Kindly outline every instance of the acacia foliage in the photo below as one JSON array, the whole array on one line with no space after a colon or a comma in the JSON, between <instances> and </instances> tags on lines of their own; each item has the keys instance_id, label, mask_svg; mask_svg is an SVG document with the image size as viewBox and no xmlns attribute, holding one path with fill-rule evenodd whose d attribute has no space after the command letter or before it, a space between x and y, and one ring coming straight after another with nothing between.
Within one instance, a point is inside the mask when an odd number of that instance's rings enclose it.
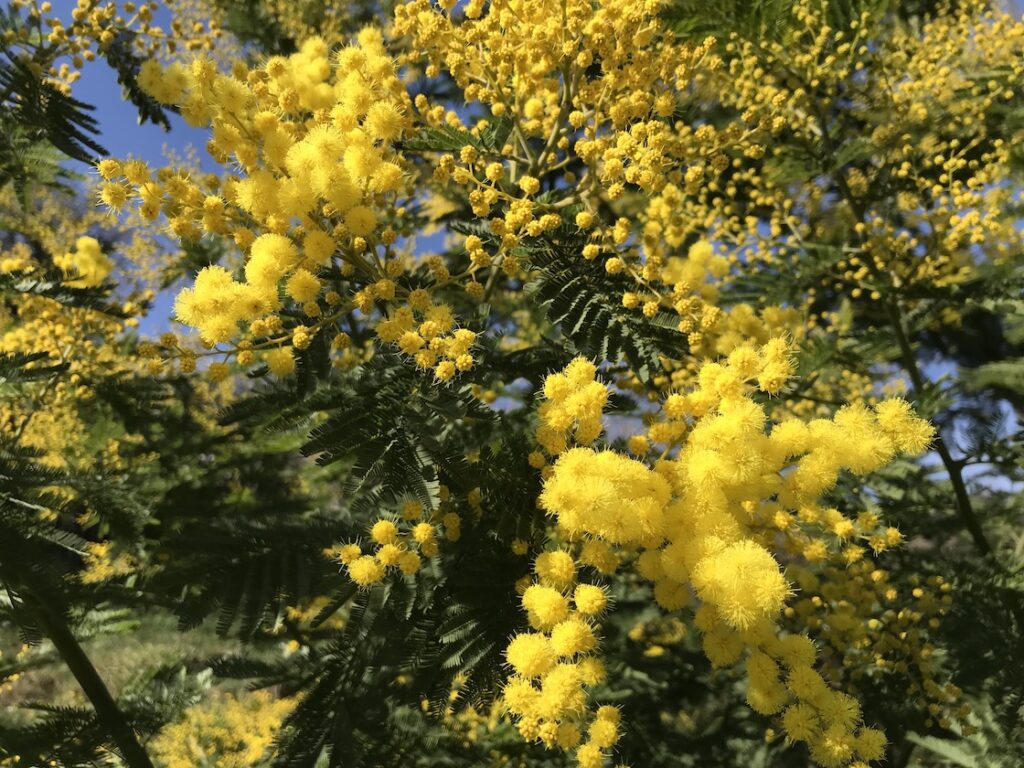
<instances>
[{"instance_id":1,"label":"acacia foliage","mask_svg":"<svg viewBox=\"0 0 1024 768\"><path fill-rule=\"evenodd\" d=\"M221 180L112 159L98 165L100 198L130 222L112 235L91 219L47 218L74 194L59 155L82 160L102 150L89 111L55 67L65 41L40 34L41 6L12 7L1 78L5 143L0 149L4 204L0 578L4 622L41 650L5 660L0 672L11 683L41 664L66 664L86 699L0 722L1 758L79 765L228 759L275 765L593 765L614 760L636 765L847 765L872 753L842 740L883 728L894 764L1015 766L1021 759L1022 582L1019 425L1024 317L1018 228L1021 24L980 4L755 3L712 9L696 4L574 3L578 48L551 63L553 17L537 2L493 35L504 2L447 10L427 2L400 3L388 35L357 30L373 13L333 14L329 3L304 3L305 17L270 2L252 4L273 24L203 6L208 30L227 23L248 62L230 79L216 61L144 65L137 47L152 30L98 17L69 33L113 62L142 118L164 121L164 109L211 128ZM742 529L773 555L794 592L770 612L778 637L810 636L824 682L859 699L853 725L819 711L806 723L760 700L767 640L743 636L741 664L724 607L704 578L680 604L640 539L609 555L595 531L552 523L567 507L549 500L567 448L594 443L664 471L664 458L692 468L702 418L728 400L713 378L732 368L744 396L768 418L743 439L747 448L782 423L814 423L821 454L846 451L818 420L846 418L842 406L903 396L939 430L926 455L875 462L795 504L773 486ZM509 685L527 665L509 647L513 637L560 637L519 600L529 585L571 593L576 580L599 586L612 601L592 618L605 670L583 667L583 644L568 651L588 676L586 704L539 716L509 703ZM146 624L169 611L186 637L213 626L224 652L164 659L111 695L80 641ZM183 246L164 255L161 279L186 273L176 318L197 329L144 340L132 322L153 296L122 283L131 228L162 227ZM273 693L264 741L220 743L202 723L239 716L218 691L239 682ZM166 747L186 722L207 754L201 758ZM332 122L349 132L342 147L311 142ZM784 683L801 704L846 700L799 693L792 664ZM322 66L332 73L329 97L301 80ZM447 235L431 257L413 241L435 227ZM82 265L93 244L118 260ZM699 554L732 574L736 559ZM296 179L315 192L317 209L294 188Z\"/></svg>"}]
</instances>

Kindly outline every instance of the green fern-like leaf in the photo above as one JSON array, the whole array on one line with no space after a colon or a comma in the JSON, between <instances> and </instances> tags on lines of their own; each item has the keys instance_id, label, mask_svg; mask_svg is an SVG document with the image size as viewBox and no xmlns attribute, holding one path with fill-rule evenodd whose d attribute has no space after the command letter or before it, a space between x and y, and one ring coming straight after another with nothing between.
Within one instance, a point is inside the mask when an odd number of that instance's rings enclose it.
<instances>
[{"instance_id":1,"label":"green fern-like leaf","mask_svg":"<svg viewBox=\"0 0 1024 768\"><path fill-rule=\"evenodd\" d=\"M42 296L69 307L94 310L115 317L123 318L128 316L120 306L110 301L111 285L85 288L69 286L61 276L53 274L48 275L8 273L0 276L0 293Z\"/></svg>"},{"instance_id":2,"label":"green fern-like leaf","mask_svg":"<svg viewBox=\"0 0 1024 768\"><path fill-rule=\"evenodd\" d=\"M0 386L7 384L15 384L46 379L63 372L67 370L67 364L53 364L49 355L43 351L35 353L18 353L12 354L0 353Z\"/></svg>"},{"instance_id":3,"label":"green fern-like leaf","mask_svg":"<svg viewBox=\"0 0 1024 768\"><path fill-rule=\"evenodd\" d=\"M580 242L574 238L560 241L545 242L530 252L531 261L538 269L526 289L529 296L546 310L548 320L557 327L578 353L604 361L627 360L642 381L648 381L662 369L661 356L680 360L688 351L686 336L677 330L677 320L664 311L650 317L623 307L621 297L628 288L624 281L607 274L601 265L583 260L579 255Z\"/></svg>"}]
</instances>

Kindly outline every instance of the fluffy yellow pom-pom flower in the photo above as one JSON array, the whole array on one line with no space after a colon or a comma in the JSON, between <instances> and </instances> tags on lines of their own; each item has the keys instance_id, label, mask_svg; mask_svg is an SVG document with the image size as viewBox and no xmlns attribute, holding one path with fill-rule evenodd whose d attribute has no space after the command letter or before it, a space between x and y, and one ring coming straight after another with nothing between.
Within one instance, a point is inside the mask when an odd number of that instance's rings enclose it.
<instances>
[{"instance_id":1,"label":"fluffy yellow pom-pom flower","mask_svg":"<svg viewBox=\"0 0 1024 768\"><path fill-rule=\"evenodd\" d=\"M537 629L549 629L568 616L568 601L559 591L550 587L535 584L527 588L522 597L522 604L527 611L531 625Z\"/></svg>"},{"instance_id":2,"label":"fluffy yellow pom-pom flower","mask_svg":"<svg viewBox=\"0 0 1024 768\"><path fill-rule=\"evenodd\" d=\"M348 572L351 579L360 586L366 587L378 582L384 577L384 566L378 560L371 556L365 555L354 560L348 564Z\"/></svg>"},{"instance_id":3,"label":"fluffy yellow pom-pom flower","mask_svg":"<svg viewBox=\"0 0 1024 768\"><path fill-rule=\"evenodd\" d=\"M601 613L607 605L608 599L606 592L599 586L587 584L581 584L576 587L573 595L574 603L577 611L582 614L590 616Z\"/></svg>"},{"instance_id":4,"label":"fluffy yellow pom-pom flower","mask_svg":"<svg viewBox=\"0 0 1024 768\"><path fill-rule=\"evenodd\" d=\"M597 644L597 640L592 629L588 623L580 619L573 617L559 623L551 630L551 645L555 652L561 657L569 658L578 654L584 654L594 649Z\"/></svg>"},{"instance_id":5,"label":"fluffy yellow pom-pom flower","mask_svg":"<svg viewBox=\"0 0 1024 768\"><path fill-rule=\"evenodd\" d=\"M268 368L272 374L279 377L283 377L291 374L295 370L296 364L291 347L282 347L268 351L265 356Z\"/></svg>"},{"instance_id":6,"label":"fluffy yellow pom-pom flower","mask_svg":"<svg viewBox=\"0 0 1024 768\"><path fill-rule=\"evenodd\" d=\"M790 588L781 572L777 561L767 550L752 541L744 540L728 546L721 551L703 558L698 564L692 579L701 598L716 606L724 620L731 626L740 630L748 628L760 617L772 618L780 612Z\"/></svg>"},{"instance_id":7,"label":"fluffy yellow pom-pom flower","mask_svg":"<svg viewBox=\"0 0 1024 768\"><path fill-rule=\"evenodd\" d=\"M515 636L509 644L506 650L506 658L517 674L530 678L542 676L552 668L556 661L555 653L550 640L544 634L530 633L523 633Z\"/></svg>"},{"instance_id":8,"label":"fluffy yellow pom-pom flower","mask_svg":"<svg viewBox=\"0 0 1024 768\"><path fill-rule=\"evenodd\" d=\"M542 553L536 557L535 568L542 584L564 590L571 586L575 580L576 572L576 563L568 552L559 550Z\"/></svg>"},{"instance_id":9,"label":"fluffy yellow pom-pom flower","mask_svg":"<svg viewBox=\"0 0 1024 768\"><path fill-rule=\"evenodd\" d=\"M394 522L384 519L380 519L372 526L371 533L371 538L379 544L392 544L397 540L398 530Z\"/></svg>"}]
</instances>

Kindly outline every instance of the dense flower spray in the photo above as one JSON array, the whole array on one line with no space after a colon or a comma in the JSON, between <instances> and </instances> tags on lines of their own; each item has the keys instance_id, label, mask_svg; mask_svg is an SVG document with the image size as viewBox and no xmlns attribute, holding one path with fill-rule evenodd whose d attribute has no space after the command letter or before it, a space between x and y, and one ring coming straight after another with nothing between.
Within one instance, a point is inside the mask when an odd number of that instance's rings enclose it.
<instances>
[{"instance_id":1,"label":"dense flower spray","mask_svg":"<svg viewBox=\"0 0 1024 768\"><path fill-rule=\"evenodd\" d=\"M599 436L606 393L593 364L581 358L547 379L538 438L547 451L557 455L538 503L553 517L562 547L540 554L535 563L537 579L521 596L534 632L515 636L505 653L515 673L505 689L506 707L517 716L524 737L575 750L581 766L598 766L617 739L618 720L605 708L588 717L586 688L606 679L597 657L597 620L608 602L600 586L578 581L577 564L593 564L588 548L610 546L612 563L625 559L653 588L653 597L665 611L684 611L702 636L705 653L714 667L746 663L748 704L758 713L777 718L788 740L806 742L817 765L834 768L882 758L885 736L865 724L857 699L831 688L815 667L818 651L807 635L783 629L783 609L796 592L786 572L807 573L808 553L854 539L866 541L877 553L899 542L898 533L881 528L877 516L862 514L853 520L837 510L821 510L821 500L845 470L859 476L878 469L899 453L922 453L934 435L931 427L913 414L903 400L886 400L871 409L853 404L838 411L832 419L767 421L765 410L753 397L757 391L777 393L790 377L788 348L780 340L761 347L740 346L723 363L705 363L692 390L671 394L662 407L681 435L677 453L650 466L618 453L589 447ZM575 448L561 435L575 426Z\"/></svg>"},{"instance_id":2,"label":"dense flower spray","mask_svg":"<svg viewBox=\"0 0 1024 768\"><path fill-rule=\"evenodd\" d=\"M243 176L190 178L184 171L163 170L155 177L143 163L104 161L98 169L106 182L99 195L115 208L134 198L144 219L166 218L172 233L186 241L205 234L231 237L247 254L241 281L222 266L207 266L179 296L174 309L179 320L198 329L203 342L222 354L235 354L242 365L252 364L260 352L272 373L284 377L295 369L295 352L308 348L317 336L329 333L334 348L348 348L348 336L338 326L353 311L375 319L380 341L391 344L444 381L473 366L474 332L458 327L449 306L432 300L429 286L409 290L395 282L411 266L395 246L406 200L411 193L409 166L393 145L409 132L412 105L376 30L366 29L356 44L331 53L323 39L310 39L291 57L274 57L258 70L236 67L230 75L219 74L212 59L197 59L189 65L146 63L139 81L159 101L179 106L189 122L213 129L207 149L220 163L238 163ZM295 307L307 322L285 326L282 313ZM444 285L451 277L437 272L434 283Z\"/></svg>"}]
</instances>

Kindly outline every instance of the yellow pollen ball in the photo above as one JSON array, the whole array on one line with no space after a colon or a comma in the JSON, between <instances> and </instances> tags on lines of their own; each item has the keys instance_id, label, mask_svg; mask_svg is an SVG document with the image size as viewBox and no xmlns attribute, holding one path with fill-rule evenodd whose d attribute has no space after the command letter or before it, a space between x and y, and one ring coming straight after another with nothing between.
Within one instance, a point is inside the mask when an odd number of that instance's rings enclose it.
<instances>
[{"instance_id":1,"label":"yellow pollen ball","mask_svg":"<svg viewBox=\"0 0 1024 768\"><path fill-rule=\"evenodd\" d=\"M352 234L358 237L365 237L371 234L375 229L377 222L376 216L370 208L361 205L357 205L349 210L345 215L344 220L345 225Z\"/></svg>"},{"instance_id":2,"label":"yellow pollen ball","mask_svg":"<svg viewBox=\"0 0 1024 768\"><path fill-rule=\"evenodd\" d=\"M379 544L392 544L397 540L398 532L395 523L389 520L383 519L377 521L373 526L371 530L371 536L373 540Z\"/></svg>"},{"instance_id":3,"label":"yellow pollen ball","mask_svg":"<svg viewBox=\"0 0 1024 768\"><path fill-rule=\"evenodd\" d=\"M350 562L347 567L350 578L358 585L364 587L369 586L381 580L384 575L384 568L382 564L372 556L364 555Z\"/></svg>"},{"instance_id":4,"label":"yellow pollen ball","mask_svg":"<svg viewBox=\"0 0 1024 768\"><path fill-rule=\"evenodd\" d=\"M530 678L542 676L550 670L555 664L555 653L548 638L544 634L527 633L516 635L509 644L506 650L506 658L517 674Z\"/></svg>"},{"instance_id":5,"label":"yellow pollen ball","mask_svg":"<svg viewBox=\"0 0 1024 768\"><path fill-rule=\"evenodd\" d=\"M581 584L576 587L573 597L576 610L582 614L590 616L601 613L607 605L608 600L605 591L599 586L587 584Z\"/></svg>"},{"instance_id":6,"label":"yellow pollen ball","mask_svg":"<svg viewBox=\"0 0 1024 768\"><path fill-rule=\"evenodd\" d=\"M291 347L281 347L267 352L265 358L268 368L272 374L278 377L284 377L294 372L296 365L292 349Z\"/></svg>"},{"instance_id":7,"label":"yellow pollen ball","mask_svg":"<svg viewBox=\"0 0 1024 768\"><path fill-rule=\"evenodd\" d=\"M289 278L286 284L286 292L288 296L301 303L305 303L315 300L319 293L321 285L320 281L312 274L308 271L304 269L299 269Z\"/></svg>"}]
</instances>

